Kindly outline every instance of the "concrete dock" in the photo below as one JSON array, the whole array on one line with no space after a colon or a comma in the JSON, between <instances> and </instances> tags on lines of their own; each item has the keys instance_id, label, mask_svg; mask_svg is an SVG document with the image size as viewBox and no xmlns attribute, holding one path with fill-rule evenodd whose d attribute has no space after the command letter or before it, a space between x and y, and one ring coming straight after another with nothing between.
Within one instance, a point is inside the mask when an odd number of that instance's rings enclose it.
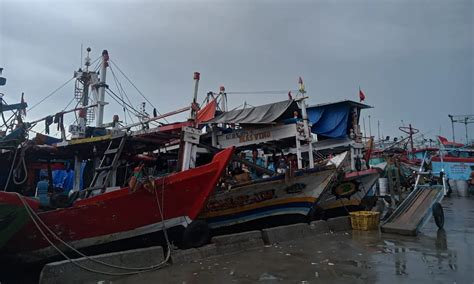
<instances>
[{"instance_id":1,"label":"concrete dock","mask_svg":"<svg viewBox=\"0 0 474 284\"><path fill-rule=\"evenodd\" d=\"M168 264L161 269L130 276L105 276L83 271L67 262L52 263L44 267L40 283L146 283L150 282L173 283L316 283L474 283L474 199L453 197L444 199L443 204L446 219L445 230L438 231L433 219L424 227L421 234L416 237L383 234L377 231L366 232L349 230L348 219L343 217L326 221L316 221L310 224L299 224L231 235L213 237L211 244L201 248L182 251L174 251ZM163 252L158 248L154 248L144 254L148 257L140 257L139 250L117 254L118 259L112 259L115 254L105 254L103 260L112 261L113 264L138 267L160 261L163 257ZM9 280L1 283L16 283Z\"/></svg>"},{"instance_id":2,"label":"concrete dock","mask_svg":"<svg viewBox=\"0 0 474 284\"><path fill-rule=\"evenodd\" d=\"M474 283L474 199L460 198L446 198L443 203L446 221L444 231L438 231L433 219L426 225L418 237L410 237L369 232L355 231L331 233L269 245L239 253L210 258L185 264L174 265L154 272L117 279L113 283L146 283L150 282L171 283L252 283L256 282L269 283L422 283Z\"/></svg>"}]
</instances>

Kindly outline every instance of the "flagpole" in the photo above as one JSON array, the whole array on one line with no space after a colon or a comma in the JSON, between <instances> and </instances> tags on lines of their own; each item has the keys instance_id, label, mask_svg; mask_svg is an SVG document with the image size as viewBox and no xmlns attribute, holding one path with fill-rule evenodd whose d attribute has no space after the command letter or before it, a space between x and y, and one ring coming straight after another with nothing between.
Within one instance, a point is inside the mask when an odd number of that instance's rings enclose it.
<instances>
[{"instance_id":1,"label":"flagpole","mask_svg":"<svg viewBox=\"0 0 474 284\"><path fill-rule=\"evenodd\" d=\"M366 133L367 135L366 131L365 118L364 116L363 119L363 123L364 133L363 137L366 137Z\"/></svg>"},{"instance_id":2,"label":"flagpole","mask_svg":"<svg viewBox=\"0 0 474 284\"><path fill-rule=\"evenodd\" d=\"M381 140L380 131L380 122L381 121L377 120L378 132L378 140L380 141Z\"/></svg>"},{"instance_id":3,"label":"flagpole","mask_svg":"<svg viewBox=\"0 0 474 284\"><path fill-rule=\"evenodd\" d=\"M369 121L369 133L370 137L372 137L371 132L371 117L372 116L368 115Z\"/></svg>"}]
</instances>

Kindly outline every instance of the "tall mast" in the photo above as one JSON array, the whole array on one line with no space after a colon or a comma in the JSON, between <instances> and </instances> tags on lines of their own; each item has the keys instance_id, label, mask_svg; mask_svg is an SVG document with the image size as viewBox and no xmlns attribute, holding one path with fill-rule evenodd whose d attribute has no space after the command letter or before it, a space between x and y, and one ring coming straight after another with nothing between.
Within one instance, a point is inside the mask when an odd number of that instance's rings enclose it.
<instances>
[{"instance_id":1,"label":"tall mast","mask_svg":"<svg viewBox=\"0 0 474 284\"><path fill-rule=\"evenodd\" d=\"M102 58L100 76L99 91L97 103L98 105L97 111L96 126L98 127L103 127L104 105L106 104L104 100L105 99L106 79L106 72L108 65L109 56L107 50L103 50L102 54Z\"/></svg>"},{"instance_id":2,"label":"tall mast","mask_svg":"<svg viewBox=\"0 0 474 284\"><path fill-rule=\"evenodd\" d=\"M191 108L191 115L190 119L195 120L197 116L197 100L199 83L200 77L200 73L198 72L194 72L193 77L194 83L193 100Z\"/></svg>"},{"instance_id":3,"label":"tall mast","mask_svg":"<svg viewBox=\"0 0 474 284\"><path fill-rule=\"evenodd\" d=\"M95 118L92 114L89 116L89 109L85 108L89 105L89 99L92 93L93 97L97 99L97 90L95 87L90 90L90 86L95 86L99 83L97 73L89 70L91 63L90 55L91 49L89 46L86 50L87 51L84 62L84 69L80 68L78 71L74 72L74 76L76 80L74 95L82 109L78 111L77 120L77 125L71 124L69 127L69 131L71 134L71 139L84 138L87 125ZM94 101L94 105L96 104Z\"/></svg>"},{"instance_id":4,"label":"tall mast","mask_svg":"<svg viewBox=\"0 0 474 284\"><path fill-rule=\"evenodd\" d=\"M91 49L89 46L87 49L87 54L85 60L85 76L83 76L83 90L82 99L81 103L84 107L88 105L89 97L89 87L91 82L90 81L90 77L88 73L89 72L90 60L90 53Z\"/></svg>"}]
</instances>

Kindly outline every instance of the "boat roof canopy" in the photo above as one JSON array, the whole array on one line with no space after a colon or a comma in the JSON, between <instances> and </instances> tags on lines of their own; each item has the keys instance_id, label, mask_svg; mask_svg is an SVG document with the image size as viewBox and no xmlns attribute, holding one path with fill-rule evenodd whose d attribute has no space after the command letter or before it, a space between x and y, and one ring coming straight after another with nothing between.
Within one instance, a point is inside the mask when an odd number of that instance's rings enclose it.
<instances>
[{"instance_id":1,"label":"boat roof canopy","mask_svg":"<svg viewBox=\"0 0 474 284\"><path fill-rule=\"evenodd\" d=\"M350 100L343 100L339 101L326 103L317 104L309 106L308 108L320 107L334 105L339 104L343 104L348 105L352 107L356 107L360 109L366 109L373 108L372 106L358 102Z\"/></svg>"},{"instance_id":2,"label":"boat roof canopy","mask_svg":"<svg viewBox=\"0 0 474 284\"><path fill-rule=\"evenodd\" d=\"M300 112L297 102L294 100L287 100L255 107L232 110L233 111L224 112L212 119L206 122L206 124L216 124L220 123L237 124L271 124L284 119L293 117L294 110Z\"/></svg>"},{"instance_id":3,"label":"boat roof canopy","mask_svg":"<svg viewBox=\"0 0 474 284\"><path fill-rule=\"evenodd\" d=\"M320 104L307 107L308 118L311 123L311 129L312 133L317 134L319 140L334 138L347 138L350 133L350 129L354 129L352 114L354 107L357 114L357 122L358 124L361 109L371 108L371 106L349 100L339 101L339 102Z\"/></svg>"}]
</instances>

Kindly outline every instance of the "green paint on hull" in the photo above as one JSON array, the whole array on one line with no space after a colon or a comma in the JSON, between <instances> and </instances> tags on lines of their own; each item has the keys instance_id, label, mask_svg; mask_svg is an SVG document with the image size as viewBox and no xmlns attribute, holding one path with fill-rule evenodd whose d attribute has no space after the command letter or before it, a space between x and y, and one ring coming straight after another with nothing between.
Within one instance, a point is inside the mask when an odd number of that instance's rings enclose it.
<instances>
[{"instance_id":1,"label":"green paint on hull","mask_svg":"<svg viewBox=\"0 0 474 284\"><path fill-rule=\"evenodd\" d=\"M15 205L8 205L2 204L4 205L0 205L0 250L28 221L29 219L26 209L22 207Z\"/></svg>"}]
</instances>

